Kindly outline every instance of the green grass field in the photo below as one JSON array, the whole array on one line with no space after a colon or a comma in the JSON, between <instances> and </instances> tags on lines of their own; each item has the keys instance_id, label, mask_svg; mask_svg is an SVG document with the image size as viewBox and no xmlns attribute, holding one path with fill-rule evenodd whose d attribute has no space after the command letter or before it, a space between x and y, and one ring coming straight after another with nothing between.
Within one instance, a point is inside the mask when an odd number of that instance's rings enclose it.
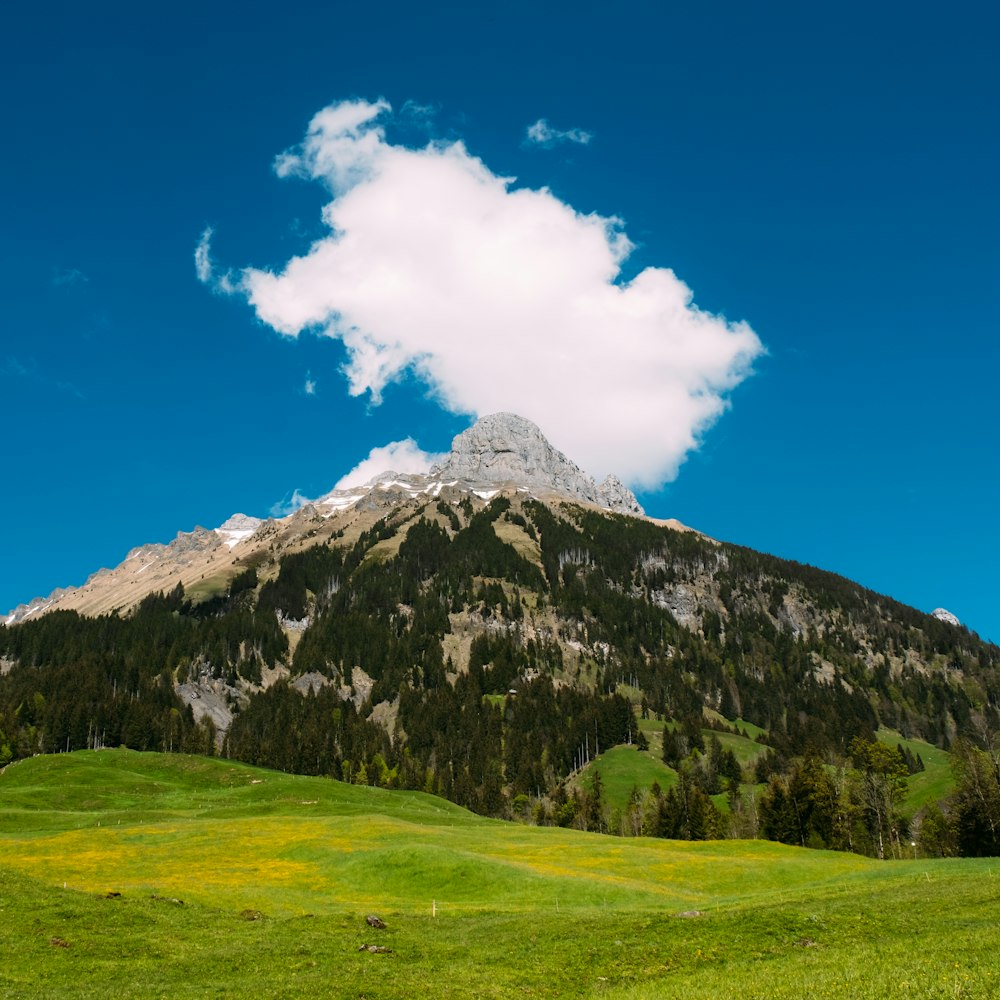
<instances>
[{"instance_id":1,"label":"green grass field","mask_svg":"<svg viewBox=\"0 0 1000 1000\"><path fill-rule=\"evenodd\" d=\"M713 735L717 737L723 749L731 749L742 768L752 763L760 756L768 751L768 747L748 738L738 735L725 732L715 732L706 730L702 733L707 746Z\"/></svg>"},{"instance_id":2,"label":"green grass field","mask_svg":"<svg viewBox=\"0 0 1000 1000\"><path fill-rule=\"evenodd\" d=\"M614 1000L690 997L993 997L1000 993L1000 966L993 943L1000 892L1000 861L878 862L846 854L804 851L766 842L679 843L536 828L482 819L429 795L372 789L263 771L225 761L103 750L36 758L8 767L0 778L0 997L299 997L406 998L431 994L460 997L608 997ZM371 930L363 918L371 911L386 919L387 930ZM385 946L388 953L358 951L365 944Z\"/></svg>"}]
</instances>

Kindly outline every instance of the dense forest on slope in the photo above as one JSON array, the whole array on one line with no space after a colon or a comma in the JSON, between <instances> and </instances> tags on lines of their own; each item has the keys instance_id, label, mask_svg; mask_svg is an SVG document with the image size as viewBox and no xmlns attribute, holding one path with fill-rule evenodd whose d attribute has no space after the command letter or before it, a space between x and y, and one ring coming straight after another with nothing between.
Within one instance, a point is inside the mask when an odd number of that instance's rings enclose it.
<instances>
[{"instance_id":1,"label":"dense forest on slope","mask_svg":"<svg viewBox=\"0 0 1000 1000\"><path fill-rule=\"evenodd\" d=\"M901 836L891 790L914 762L879 757L874 736L881 725L938 747L960 749L967 783L990 778L973 741L999 728L1000 651L964 629L930 617L832 574L683 531L567 503L546 503L514 496L401 504L349 544L338 537L294 551L258 557L209 600L194 601L180 588L144 599L129 615L89 618L60 610L0 630L0 762L36 753L105 746L221 753L256 764L384 786L428 789L482 813L610 829L596 790L571 779L604 749L642 741L639 719L667 722L663 756L679 784L650 791L632 830L664 836L710 836L744 828L742 789L761 783L754 833L792 842L885 853L887 838ZM709 714L759 727L770 752L742 773L699 736ZM971 792L930 821L947 827L942 849L980 853L998 837ZM199 708L197 692L222 691L232 718L224 735ZM850 788L830 777L838 764L851 770ZM864 782L877 777L889 798L881 803ZM709 797L726 791L731 799L722 813Z\"/></svg>"}]
</instances>

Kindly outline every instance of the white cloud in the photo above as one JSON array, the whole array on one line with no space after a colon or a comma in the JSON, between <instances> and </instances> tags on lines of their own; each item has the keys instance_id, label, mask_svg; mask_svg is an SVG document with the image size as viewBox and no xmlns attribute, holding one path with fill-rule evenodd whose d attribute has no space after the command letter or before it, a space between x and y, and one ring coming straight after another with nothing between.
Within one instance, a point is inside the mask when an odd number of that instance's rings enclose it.
<instances>
[{"instance_id":1,"label":"white cloud","mask_svg":"<svg viewBox=\"0 0 1000 1000\"><path fill-rule=\"evenodd\" d=\"M526 129L526 139L529 143L543 146L547 148L563 142L569 142L584 145L588 144L592 138L592 134L579 128L564 130L553 128L544 118L538 120Z\"/></svg>"},{"instance_id":2,"label":"white cloud","mask_svg":"<svg viewBox=\"0 0 1000 1000\"><path fill-rule=\"evenodd\" d=\"M307 374L303 390L306 395L312 396L316 394L317 382L312 378L310 373Z\"/></svg>"},{"instance_id":3,"label":"white cloud","mask_svg":"<svg viewBox=\"0 0 1000 1000\"><path fill-rule=\"evenodd\" d=\"M427 473L434 464L443 460L446 456L424 452L411 437L400 441L395 441L383 446L373 448L368 456L337 482L334 489L343 489L363 485L379 474L389 471L397 473Z\"/></svg>"},{"instance_id":4,"label":"white cloud","mask_svg":"<svg viewBox=\"0 0 1000 1000\"><path fill-rule=\"evenodd\" d=\"M371 176L380 153L385 147L384 130L373 121L391 109L387 101L380 99L373 104L365 101L346 101L329 106L317 114L312 121L305 141L298 151L285 151L275 159L274 168L279 177L296 175L323 179L336 191L345 191Z\"/></svg>"},{"instance_id":5,"label":"white cloud","mask_svg":"<svg viewBox=\"0 0 1000 1000\"><path fill-rule=\"evenodd\" d=\"M218 274L211 253L211 241L215 230L210 226L204 229L195 248L194 259L197 279L202 283L208 285L216 292L224 294L233 294L238 289L229 272Z\"/></svg>"},{"instance_id":6,"label":"white cloud","mask_svg":"<svg viewBox=\"0 0 1000 1000\"><path fill-rule=\"evenodd\" d=\"M287 516L295 512L304 506L314 501L304 495L296 488L290 496L287 495L270 507L269 512L271 517L279 518Z\"/></svg>"},{"instance_id":7,"label":"white cloud","mask_svg":"<svg viewBox=\"0 0 1000 1000\"><path fill-rule=\"evenodd\" d=\"M373 447L367 456L336 483L333 489L337 490L363 486L378 475L386 472L419 474L429 472L432 466L448 457L444 454L434 454L423 451L411 437L379 447ZM296 489L269 507L269 515L276 518L285 517L316 501Z\"/></svg>"},{"instance_id":8,"label":"white cloud","mask_svg":"<svg viewBox=\"0 0 1000 1000\"><path fill-rule=\"evenodd\" d=\"M202 283L207 284L211 282L213 278L214 269L210 251L211 240L213 235L213 227L206 227L202 233L195 250L194 259L197 278Z\"/></svg>"},{"instance_id":9,"label":"white cloud","mask_svg":"<svg viewBox=\"0 0 1000 1000\"><path fill-rule=\"evenodd\" d=\"M275 273L248 267L237 282L262 320L289 337L310 329L343 341L349 354L345 369L351 395L369 394L376 405L387 385L411 372L424 381L435 400L452 412L475 416L508 409L535 421L557 447L596 476L614 472L634 486L652 488L673 478L687 453L727 406L726 394L745 378L763 347L751 327L698 310L688 287L667 268L648 267L627 283L621 282L620 267L632 248L619 219L578 212L548 191L513 188L513 179L496 176L460 142L433 142L418 150L388 142L383 126L390 112L387 102L347 102L326 108L314 118L302 146L277 158L276 171L319 179L334 193L322 216L331 232Z\"/></svg>"}]
</instances>

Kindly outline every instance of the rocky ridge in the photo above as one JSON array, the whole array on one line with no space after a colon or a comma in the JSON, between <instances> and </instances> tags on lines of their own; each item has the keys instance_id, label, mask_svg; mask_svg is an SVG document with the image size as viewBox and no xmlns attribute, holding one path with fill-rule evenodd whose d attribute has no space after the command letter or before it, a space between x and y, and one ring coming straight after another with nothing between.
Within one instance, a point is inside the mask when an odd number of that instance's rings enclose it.
<instances>
[{"instance_id":1,"label":"rocky ridge","mask_svg":"<svg viewBox=\"0 0 1000 1000\"><path fill-rule=\"evenodd\" d=\"M497 413L479 419L474 425L454 438L448 458L425 475L381 472L362 487L334 490L285 518L263 520L237 512L217 528L181 532L168 544L155 543L134 547L119 566L94 572L81 587L62 588L12 609L0 622L9 625L58 609L71 609L93 615L130 609L148 594L171 589L181 582L187 590L219 575L232 576L236 565L282 536L287 544L316 533L322 523L386 510L396 504L421 497L436 498L455 492L473 494L485 501L504 491L563 498L638 517L646 516L633 493L617 477L609 476L600 484L549 443L540 429L532 422L513 413Z\"/></svg>"}]
</instances>

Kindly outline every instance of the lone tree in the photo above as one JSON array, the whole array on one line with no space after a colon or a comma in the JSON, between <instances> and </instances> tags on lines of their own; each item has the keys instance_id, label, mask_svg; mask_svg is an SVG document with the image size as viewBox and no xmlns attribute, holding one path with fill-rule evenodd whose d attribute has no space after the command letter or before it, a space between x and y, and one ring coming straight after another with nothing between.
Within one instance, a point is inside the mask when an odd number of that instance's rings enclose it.
<instances>
[{"instance_id":1,"label":"lone tree","mask_svg":"<svg viewBox=\"0 0 1000 1000\"><path fill-rule=\"evenodd\" d=\"M868 831L872 838L879 859L885 859L885 839L891 837L897 805L905 789L905 780L908 774L906 763L899 750L876 741L870 741L857 736L850 744L849 751L858 773L858 795Z\"/></svg>"}]
</instances>

